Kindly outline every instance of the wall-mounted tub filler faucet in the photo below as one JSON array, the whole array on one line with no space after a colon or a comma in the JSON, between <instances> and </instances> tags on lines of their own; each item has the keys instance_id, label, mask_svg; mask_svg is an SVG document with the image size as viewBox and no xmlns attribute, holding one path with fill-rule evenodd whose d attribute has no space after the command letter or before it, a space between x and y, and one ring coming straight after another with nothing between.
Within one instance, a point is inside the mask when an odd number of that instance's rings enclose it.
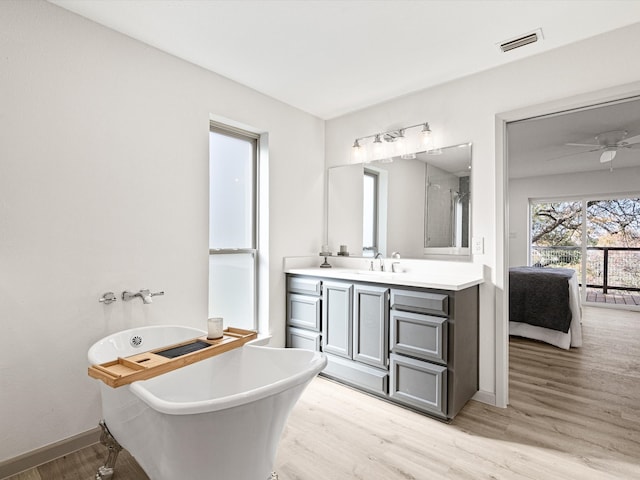
<instances>
[{"instance_id":1,"label":"wall-mounted tub filler faucet","mask_svg":"<svg viewBox=\"0 0 640 480\"><path fill-rule=\"evenodd\" d=\"M144 304L148 304L152 303L152 297L156 296L160 296L164 295L164 291L152 292L148 289L143 289L136 293L133 293L129 291L122 291L122 300L127 301L131 300L136 297L140 297Z\"/></svg>"}]
</instances>

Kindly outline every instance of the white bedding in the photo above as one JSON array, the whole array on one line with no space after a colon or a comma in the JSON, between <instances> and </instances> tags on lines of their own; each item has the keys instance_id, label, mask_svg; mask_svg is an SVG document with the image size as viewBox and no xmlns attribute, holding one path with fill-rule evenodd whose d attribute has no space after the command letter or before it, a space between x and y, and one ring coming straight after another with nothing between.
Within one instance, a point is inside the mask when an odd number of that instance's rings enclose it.
<instances>
[{"instance_id":1,"label":"white bedding","mask_svg":"<svg viewBox=\"0 0 640 480\"><path fill-rule=\"evenodd\" d=\"M578 282L576 272L569 281L569 299L572 318L569 331L566 333L559 331L518 322L509 322L509 331L510 335L525 337L545 342L563 349L568 349L571 347L582 347L581 316L581 308Z\"/></svg>"}]
</instances>

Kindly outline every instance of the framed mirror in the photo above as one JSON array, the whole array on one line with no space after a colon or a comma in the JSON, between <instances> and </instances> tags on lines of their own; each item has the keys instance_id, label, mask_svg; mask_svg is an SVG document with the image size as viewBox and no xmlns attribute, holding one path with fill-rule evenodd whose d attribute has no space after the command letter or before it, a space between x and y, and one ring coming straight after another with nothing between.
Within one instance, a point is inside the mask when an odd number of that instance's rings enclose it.
<instances>
[{"instance_id":1,"label":"framed mirror","mask_svg":"<svg viewBox=\"0 0 640 480\"><path fill-rule=\"evenodd\" d=\"M465 143L414 154L416 158L402 158L398 157L362 164L354 164L329 168L328 173L328 243L336 252L341 245L346 245L350 256L372 257L379 253L389 258L396 251L404 258L422 258L433 255L470 256L471 176L472 143Z\"/></svg>"}]
</instances>

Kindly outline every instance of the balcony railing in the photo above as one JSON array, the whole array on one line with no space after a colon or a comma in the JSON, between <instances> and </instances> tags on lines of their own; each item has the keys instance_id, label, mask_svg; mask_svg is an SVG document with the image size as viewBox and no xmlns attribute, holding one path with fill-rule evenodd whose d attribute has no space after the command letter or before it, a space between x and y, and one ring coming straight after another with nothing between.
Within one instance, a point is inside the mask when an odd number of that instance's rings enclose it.
<instances>
[{"instance_id":1,"label":"balcony railing","mask_svg":"<svg viewBox=\"0 0 640 480\"><path fill-rule=\"evenodd\" d=\"M610 290L640 292L640 247L587 247L586 275L587 287L600 289L606 294ZM531 246L531 253L532 265L571 268L577 270L579 279L581 279L582 264L581 260L582 254L580 247L551 247Z\"/></svg>"}]
</instances>

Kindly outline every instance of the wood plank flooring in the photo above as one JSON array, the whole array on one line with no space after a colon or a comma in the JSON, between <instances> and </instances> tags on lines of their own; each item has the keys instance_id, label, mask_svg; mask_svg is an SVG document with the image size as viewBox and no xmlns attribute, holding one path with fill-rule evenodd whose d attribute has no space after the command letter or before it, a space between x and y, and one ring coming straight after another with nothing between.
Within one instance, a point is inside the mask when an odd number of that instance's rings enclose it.
<instances>
[{"instance_id":1,"label":"wood plank flooring","mask_svg":"<svg viewBox=\"0 0 640 480\"><path fill-rule=\"evenodd\" d=\"M538 342L513 338L510 343L510 407L502 409L470 401L451 424L446 424L321 378L314 380L293 410L281 441L275 467L280 480L329 480L536 479L640 479L640 313L585 306L583 322L584 347L567 351ZM103 447L95 445L14 477L10 480L90 480L107 454ZM135 461L123 451L119 459L114 480L148 480Z\"/></svg>"}]
</instances>

